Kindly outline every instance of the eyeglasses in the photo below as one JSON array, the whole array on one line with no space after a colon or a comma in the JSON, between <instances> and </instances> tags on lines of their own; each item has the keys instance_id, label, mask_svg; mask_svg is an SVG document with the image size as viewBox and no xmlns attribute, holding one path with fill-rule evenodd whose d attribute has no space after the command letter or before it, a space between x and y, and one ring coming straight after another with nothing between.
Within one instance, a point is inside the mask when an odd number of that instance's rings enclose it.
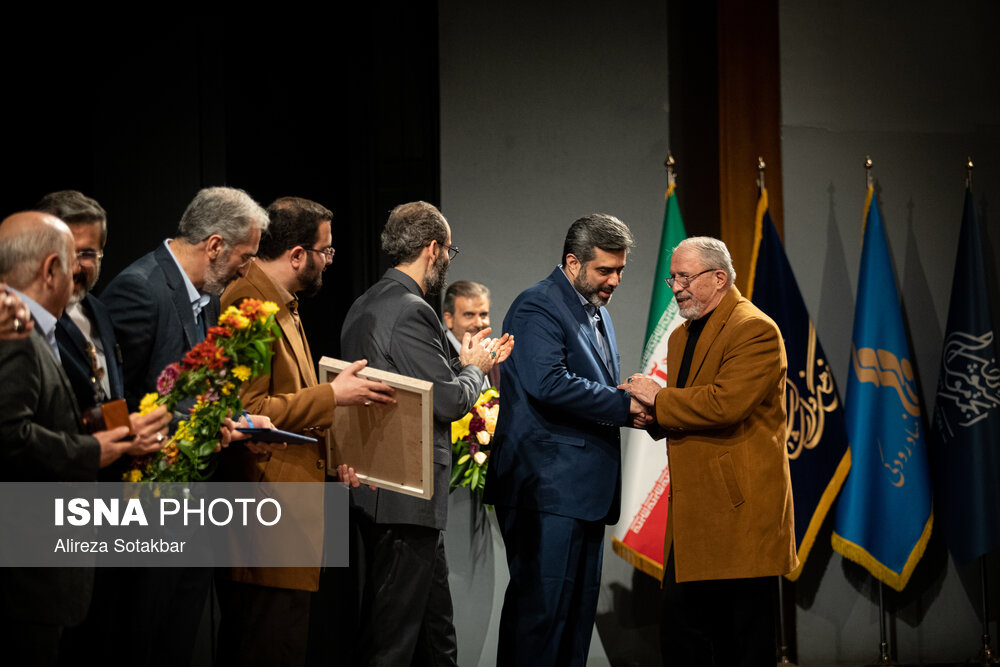
<instances>
[{"instance_id":1,"label":"eyeglasses","mask_svg":"<svg viewBox=\"0 0 1000 667\"><path fill-rule=\"evenodd\" d=\"M443 247L447 248L449 260L454 259L459 252L459 248L454 245L450 245L442 244Z\"/></svg>"},{"instance_id":2,"label":"eyeglasses","mask_svg":"<svg viewBox=\"0 0 1000 667\"><path fill-rule=\"evenodd\" d=\"M318 250L313 248L303 247L303 250L320 254L324 255L326 259L331 260L335 257L335 249L333 246L329 246L321 250Z\"/></svg>"},{"instance_id":3,"label":"eyeglasses","mask_svg":"<svg viewBox=\"0 0 1000 667\"><path fill-rule=\"evenodd\" d=\"M103 251L91 249L84 249L76 252L76 257L78 261L92 261L101 260L103 257Z\"/></svg>"},{"instance_id":4,"label":"eyeglasses","mask_svg":"<svg viewBox=\"0 0 1000 667\"><path fill-rule=\"evenodd\" d=\"M679 284L681 288L687 288L693 280L702 275L711 272L719 270L719 269L710 268L696 274L690 275L672 275L666 278L665 282L672 288L676 282Z\"/></svg>"}]
</instances>

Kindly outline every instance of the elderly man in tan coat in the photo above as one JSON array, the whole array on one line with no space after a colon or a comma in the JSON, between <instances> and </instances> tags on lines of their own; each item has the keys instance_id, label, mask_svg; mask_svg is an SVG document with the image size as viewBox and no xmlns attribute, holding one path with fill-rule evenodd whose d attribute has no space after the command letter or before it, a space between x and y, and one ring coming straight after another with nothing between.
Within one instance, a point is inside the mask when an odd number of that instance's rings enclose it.
<instances>
[{"instance_id":1,"label":"elderly man in tan coat","mask_svg":"<svg viewBox=\"0 0 1000 667\"><path fill-rule=\"evenodd\" d=\"M742 296L734 286L735 274L726 244L709 237L693 237L680 243L671 257L670 282L681 314L688 321L672 333L668 345L668 381L665 389L647 376L635 375L621 386L652 411L659 428L667 434L671 492L665 544L664 604L661 631L664 665L772 665L775 659L773 617L774 576L786 574L799 565L795 550L792 496L786 448L785 378L787 365L782 337L774 322Z\"/></svg>"}]
</instances>

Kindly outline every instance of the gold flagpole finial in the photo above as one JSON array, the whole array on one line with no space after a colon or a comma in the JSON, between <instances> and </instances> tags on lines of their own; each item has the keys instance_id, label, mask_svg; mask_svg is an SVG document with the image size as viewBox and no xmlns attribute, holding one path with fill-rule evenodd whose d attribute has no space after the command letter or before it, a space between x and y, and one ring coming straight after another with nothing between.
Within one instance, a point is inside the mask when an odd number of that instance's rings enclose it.
<instances>
[{"instance_id":1,"label":"gold flagpole finial","mask_svg":"<svg viewBox=\"0 0 1000 667\"><path fill-rule=\"evenodd\" d=\"M758 156L757 166L759 174L758 184L759 192L763 192L765 185L765 174L766 164L762 156Z\"/></svg>"},{"instance_id":2,"label":"gold flagpole finial","mask_svg":"<svg viewBox=\"0 0 1000 667\"><path fill-rule=\"evenodd\" d=\"M676 162L671 152L668 152L668 155L664 162L664 164L668 177L668 186L675 186L676 176L675 166Z\"/></svg>"},{"instance_id":3,"label":"gold flagpole finial","mask_svg":"<svg viewBox=\"0 0 1000 667\"><path fill-rule=\"evenodd\" d=\"M866 155L864 166L866 173L866 189L872 186L872 182L871 171L873 163L870 155Z\"/></svg>"},{"instance_id":4,"label":"gold flagpole finial","mask_svg":"<svg viewBox=\"0 0 1000 667\"><path fill-rule=\"evenodd\" d=\"M967 166L966 164L967 172L967 187L970 191L972 188L972 181L973 171L974 165L970 155L967 159Z\"/></svg>"}]
</instances>

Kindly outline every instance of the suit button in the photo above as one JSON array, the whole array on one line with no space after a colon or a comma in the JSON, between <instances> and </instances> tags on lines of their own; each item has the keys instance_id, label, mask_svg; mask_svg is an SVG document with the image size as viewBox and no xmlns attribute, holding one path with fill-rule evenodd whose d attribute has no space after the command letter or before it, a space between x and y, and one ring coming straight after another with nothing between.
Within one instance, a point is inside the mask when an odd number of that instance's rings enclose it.
<instances>
[{"instance_id":1,"label":"suit button","mask_svg":"<svg viewBox=\"0 0 1000 667\"><path fill-rule=\"evenodd\" d=\"M319 469L323 469L325 466L325 462L322 460L317 460L316 463L316 467Z\"/></svg>"}]
</instances>

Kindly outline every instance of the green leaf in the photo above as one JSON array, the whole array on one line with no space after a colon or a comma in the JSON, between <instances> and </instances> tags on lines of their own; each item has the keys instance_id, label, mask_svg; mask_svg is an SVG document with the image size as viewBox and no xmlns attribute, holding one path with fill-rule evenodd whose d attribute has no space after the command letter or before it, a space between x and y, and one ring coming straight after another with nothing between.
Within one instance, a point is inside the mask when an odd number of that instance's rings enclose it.
<instances>
[{"instance_id":1,"label":"green leaf","mask_svg":"<svg viewBox=\"0 0 1000 667\"><path fill-rule=\"evenodd\" d=\"M462 465L466 463L471 457L471 455L469 454L465 454L458 459L457 463L458 465Z\"/></svg>"}]
</instances>

